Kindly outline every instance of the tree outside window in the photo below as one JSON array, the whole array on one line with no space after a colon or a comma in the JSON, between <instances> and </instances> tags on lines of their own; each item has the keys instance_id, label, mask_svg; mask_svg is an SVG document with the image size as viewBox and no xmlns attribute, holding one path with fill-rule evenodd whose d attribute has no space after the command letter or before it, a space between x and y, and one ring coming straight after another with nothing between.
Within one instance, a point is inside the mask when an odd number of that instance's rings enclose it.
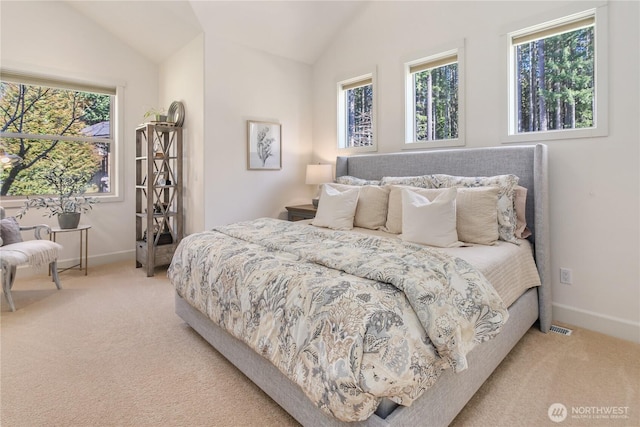
<instances>
[{"instance_id":1,"label":"tree outside window","mask_svg":"<svg viewBox=\"0 0 640 427\"><path fill-rule=\"evenodd\" d=\"M373 102L373 88L371 83L366 85L347 90L346 93L347 128L347 147L364 147L373 145L373 112L372 108Z\"/></svg>"},{"instance_id":2,"label":"tree outside window","mask_svg":"<svg viewBox=\"0 0 640 427\"><path fill-rule=\"evenodd\" d=\"M6 153L19 156L22 161L2 170L0 174L0 196L11 196L47 195L54 192L42 177L46 172L63 165L73 173L90 176L87 192L108 194L111 190L111 154L114 141L112 115L114 104L115 88L110 94L62 87L58 84L49 86L5 80L5 75L0 83L0 112L2 116L0 135L2 147Z\"/></svg>"},{"instance_id":3,"label":"tree outside window","mask_svg":"<svg viewBox=\"0 0 640 427\"><path fill-rule=\"evenodd\" d=\"M465 143L464 117L465 111L464 94L464 62L465 42L463 38L451 42L404 64L405 70L405 149L463 146Z\"/></svg>"},{"instance_id":4,"label":"tree outside window","mask_svg":"<svg viewBox=\"0 0 640 427\"><path fill-rule=\"evenodd\" d=\"M376 149L375 134L375 99L373 75L370 74L338 83L338 148L370 151Z\"/></svg>"},{"instance_id":5,"label":"tree outside window","mask_svg":"<svg viewBox=\"0 0 640 427\"><path fill-rule=\"evenodd\" d=\"M457 62L413 72L414 102L415 116L414 114L415 138L414 142L421 142L445 139L456 139L458 135L458 69Z\"/></svg>"},{"instance_id":6,"label":"tree outside window","mask_svg":"<svg viewBox=\"0 0 640 427\"><path fill-rule=\"evenodd\" d=\"M517 133L584 128L594 127L595 91L595 42L594 19L590 18L568 25L559 26L556 33L553 28L513 39L516 76L516 129Z\"/></svg>"}]
</instances>

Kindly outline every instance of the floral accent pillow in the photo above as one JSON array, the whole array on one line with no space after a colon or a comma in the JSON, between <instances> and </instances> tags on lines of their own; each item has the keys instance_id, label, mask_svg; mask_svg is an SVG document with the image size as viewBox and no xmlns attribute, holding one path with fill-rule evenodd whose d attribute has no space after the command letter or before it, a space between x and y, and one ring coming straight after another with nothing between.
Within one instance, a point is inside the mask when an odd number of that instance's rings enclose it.
<instances>
[{"instance_id":1,"label":"floral accent pillow","mask_svg":"<svg viewBox=\"0 0 640 427\"><path fill-rule=\"evenodd\" d=\"M369 185L380 185L380 180L367 180L359 178L352 176L347 175L341 176L336 178L335 182L339 184L350 185L360 186Z\"/></svg>"},{"instance_id":2,"label":"floral accent pillow","mask_svg":"<svg viewBox=\"0 0 640 427\"><path fill-rule=\"evenodd\" d=\"M495 186L499 187L497 208L499 231L500 239L512 243L519 244L515 234L517 226L517 218L514 206L514 189L518 185L519 177L511 174L488 177L464 177L441 174L430 175L431 183L437 188L462 187L472 187Z\"/></svg>"},{"instance_id":3,"label":"floral accent pillow","mask_svg":"<svg viewBox=\"0 0 640 427\"><path fill-rule=\"evenodd\" d=\"M381 185L399 185L415 187L422 188L436 188L434 184L433 185L432 175L424 175L420 176L394 177L383 177L381 181Z\"/></svg>"}]
</instances>

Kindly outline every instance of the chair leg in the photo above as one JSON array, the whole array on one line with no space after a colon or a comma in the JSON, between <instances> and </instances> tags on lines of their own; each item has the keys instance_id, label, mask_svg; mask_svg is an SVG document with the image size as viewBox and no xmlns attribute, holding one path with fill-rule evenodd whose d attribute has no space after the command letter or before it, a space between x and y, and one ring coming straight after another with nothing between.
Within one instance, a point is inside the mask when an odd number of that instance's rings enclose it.
<instances>
[{"instance_id":1,"label":"chair leg","mask_svg":"<svg viewBox=\"0 0 640 427\"><path fill-rule=\"evenodd\" d=\"M61 283L60 283L57 265L57 260L55 260L49 264L52 278L56 285L57 289L62 289Z\"/></svg>"},{"instance_id":2,"label":"chair leg","mask_svg":"<svg viewBox=\"0 0 640 427\"><path fill-rule=\"evenodd\" d=\"M11 291L16 275L17 270L16 266L8 265L2 265L2 270L3 274L2 283L3 292L7 301L9 304L11 311L16 311L12 296ZM57 289L62 289L59 277L57 266L57 259L49 264L49 266L54 283L55 282Z\"/></svg>"},{"instance_id":3,"label":"chair leg","mask_svg":"<svg viewBox=\"0 0 640 427\"><path fill-rule=\"evenodd\" d=\"M15 277L16 273L16 266L10 266L2 265L3 275L3 281L2 279L3 292L7 301L9 304L11 311L15 311L15 306L12 298L11 291Z\"/></svg>"}]
</instances>

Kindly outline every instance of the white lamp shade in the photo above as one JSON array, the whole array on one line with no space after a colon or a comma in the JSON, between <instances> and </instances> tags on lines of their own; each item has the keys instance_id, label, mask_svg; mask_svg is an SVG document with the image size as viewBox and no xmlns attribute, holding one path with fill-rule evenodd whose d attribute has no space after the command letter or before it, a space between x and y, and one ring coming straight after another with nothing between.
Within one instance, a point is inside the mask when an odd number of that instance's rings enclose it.
<instances>
[{"instance_id":1,"label":"white lamp shade","mask_svg":"<svg viewBox=\"0 0 640 427\"><path fill-rule=\"evenodd\" d=\"M317 185L328 182L331 182L333 178L332 165L330 164L313 164L307 165L306 172L306 176L305 183L309 184Z\"/></svg>"}]
</instances>

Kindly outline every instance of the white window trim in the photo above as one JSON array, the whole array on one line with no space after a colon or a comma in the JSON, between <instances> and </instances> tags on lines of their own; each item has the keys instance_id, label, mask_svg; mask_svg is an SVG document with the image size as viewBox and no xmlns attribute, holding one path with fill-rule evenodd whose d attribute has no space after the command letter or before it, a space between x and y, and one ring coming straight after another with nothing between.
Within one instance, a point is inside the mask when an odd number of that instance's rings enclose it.
<instances>
[{"instance_id":1,"label":"white window trim","mask_svg":"<svg viewBox=\"0 0 640 427\"><path fill-rule=\"evenodd\" d=\"M530 142L597 137L603 137L608 135L608 9L608 2L587 2L569 6L508 26L503 33L504 45L508 54L503 56L505 61L503 67L504 73L503 98L501 120L501 143L506 144L511 143ZM595 62L594 66L595 80L594 96L596 101L594 114L595 126L591 128L553 130L521 133L515 134L515 120L516 110L514 93L515 83L515 74L512 41L513 37L532 30L548 27L559 21L563 21L591 13L595 16Z\"/></svg>"},{"instance_id":2,"label":"white window trim","mask_svg":"<svg viewBox=\"0 0 640 427\"><path fill-rule=\"evenodd\" d=\"M377 152L377 71L375 66L371 71L365 73L361 73L354 77L342 79L337 82L337 146L338 152L342 155L365 152ZM371 146L361 147L345 147L346 136L345 109L345 92L342 87L361 81L371 79L373 92L372 107L372 128L373 142Z\"/></svg>"},{"instance_id":3,"label":"white window trim","mask_svg":"<svg viewBox=\"0 0 640 427\"><path fill-rule=\"evenodd\" d=\"M21 75L38 79L65 82L84 86L111 87L115 88L115 102L113 106L112 117L116 118L113 128L114 136L112 146L112 155L116 162L114 166L111 188L115 189L109 194L102 195L98 194L94 195L100 199L100 203L119 202L124 200L124 93L125 83L98 79L81 75L49 69L34 69L32 66L8 62L6 66L2 66L2 71L16 75ZM22 207L26 198L20 197L3 197L3 206L9 208Z\"/></svg>"},{"instance_id":4,"label":"white window trim","mask_svg":"<svg viewBox=\"0 0 640 427\"><path fill-rule=\"evenodd\" d=\"M465 40L461 39L456 41L421 53L405 59L404 64L405 92L405 139L403 149L407 150L464 146L466 144L465 131L466 127L465 78ZM415 131L414 118L415 114L414 91L413 77L410 71L411 67L425 62L429 62L452 55L457 55L458 69L458 137L454 139L442 140L437 140L425 142L415 142Z\"/></svg>"}]
</instances>

